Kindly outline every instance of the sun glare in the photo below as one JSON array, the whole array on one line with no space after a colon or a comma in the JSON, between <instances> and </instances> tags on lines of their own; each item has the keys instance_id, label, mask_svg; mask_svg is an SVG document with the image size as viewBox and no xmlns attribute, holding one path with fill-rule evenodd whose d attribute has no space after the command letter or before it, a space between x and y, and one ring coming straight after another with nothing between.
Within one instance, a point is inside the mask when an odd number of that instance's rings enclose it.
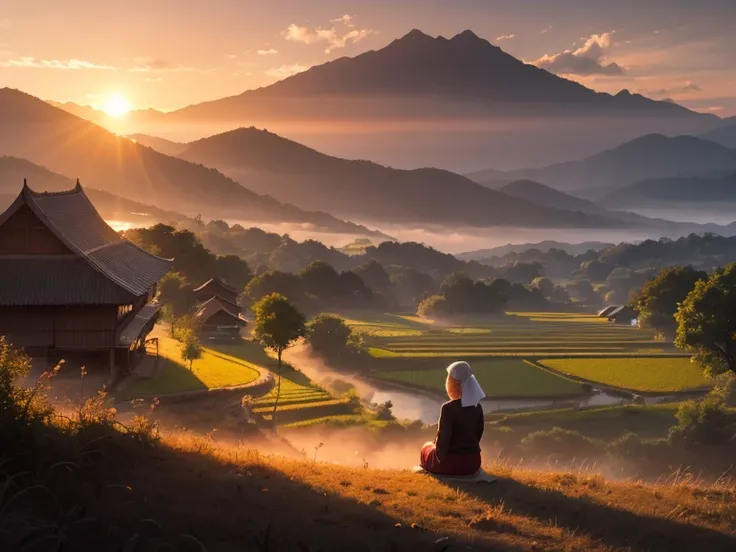
<instances>
[{"instance_id":1,"label":"sun glare","mask_svg":"<svg viewBox=\"0 0 736 552\"><path fill-rule=\"evenodd\" d=\"M119 117L131 111L132 106L128 100L121 94L112 94L107 99L102 109L109 115L113 117Z\"/></svg>"}]
</instances>

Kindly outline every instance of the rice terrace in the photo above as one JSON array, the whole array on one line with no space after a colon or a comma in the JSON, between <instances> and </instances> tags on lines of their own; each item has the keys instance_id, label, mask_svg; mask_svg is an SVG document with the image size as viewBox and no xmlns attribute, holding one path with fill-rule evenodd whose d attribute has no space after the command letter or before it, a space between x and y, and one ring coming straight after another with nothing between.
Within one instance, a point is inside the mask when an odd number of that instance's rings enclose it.
<instances>
[{"instance_id":1,"label":"rice terrace","mask_svg":"<svg viewBox=\"0 0 736 552\"><path fill-rule=\"evenodd\" d=\"M389 314L364 320L348 319L354 331L362 333L376 366L375 377L384 381L442 392L444 384L444 366L452 359L467 359L472 363L489 398L538 398L573 397L590 393L592 385L645 394L685 392L706 388L710 384L700 369L670 343L660 339L649 329L613 324L593 314L546 313L511 313L496 318L444 325L416 317Z\"/></svg>"}]
</instances>

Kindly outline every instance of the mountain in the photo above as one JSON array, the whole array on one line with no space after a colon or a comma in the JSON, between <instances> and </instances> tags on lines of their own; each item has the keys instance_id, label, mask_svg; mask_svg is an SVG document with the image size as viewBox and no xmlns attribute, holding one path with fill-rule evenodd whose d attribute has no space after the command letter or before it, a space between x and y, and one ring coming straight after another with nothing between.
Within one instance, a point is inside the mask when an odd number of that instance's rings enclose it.
<instances>
[{"instance_id":1,"label":"mountain","mask_svg":"<svg viewBox=\"0 0 736 552\"><path fill-rule=\"evenodd\" d=\"M515 197L540 205L546 205L553 208L569 211L578 211L591 214L604 214L606 210L593 202L570 195L540 183L529 180L516 180L497 189L499 191L511 196Z\"/></svg>"},{"instance_id":2,"label":"mountain","mask_svg":"<svg viewBox=\"0 0 736 552\"><path fill-rule=\"evenodd\" d=\"M701 175L736 170L736 152L717 143L690 136L667 137L659 134L650 134L582 160L557 164L542 168L513 171L508 174L510 178L531 179L564 191L598 190L619 188L645 179L686 175Z\"/></svg>"},{"instance_id":3,"label":"mountain","mask_svg":"<svg viewBox=\"0 0 736 552\"><path fill-rule=\"evenodd\" d=\"M389 168L367 161L348 160L329 156L270 132L253 128L242 128L190 143L181 156L187 160L216 168L242 184L259 192L268 192L278 199L292 201L309 209L324 209L337 215L359 220L405 225L416 223L473 227L507 226L562 227L609 227L613 221L581 213L571 213L531 203L484 187L460 175L437 169L401 170Z\"/></svg>"},{"instance_id":4,"label":"mountain","mask_svg":"<svg viewBox=\"0 0 736 552\"><path fill-rule=\"evenodd\" d=\"M466 252L454 255L459 259L466 262L473 261L477 261L494 257L502 257L508 254L515 253L521 253L533 249L543 252L547 252L552 249L558 249L566 252L572 255L579 255L591 250L598 251L614 246L616 244L593 241L572 244L565 242L560 242L552 240L546 240L538 243L510 244L497 247Z\"/></svg>"},{"instance_id":5,"label":"mountain","mask_svg":"<svg viewBox=\"0 0 736 552\"><path fill-rule=\"evenodd\" d=\"M598 92L521 61L467 30L451 38L433 37L416 30L378 50L321 64L268 86L165 113L138 112L126 114L126 133L164 134L184 142L203 136L196 131L206 125L209 134L252 125L285 135L318 150L343 158L367 158L398 169L432 166L460 172L491 166L505 170L521 167L542 166L587 156L642 135L655 132L670 135L704 133L721 124L716 115L696 113L671 102L655 101L624 90L614 95Z\"/></svg>"},{"instance_id":6,"label":"mountain","mask_svg":"<svg viewBox=\"0 0 736 552\"><path fill-rule=\"evenodd\" d=\"M254 193L215 170L166 155L109 132L100 127L20 91L5 88L0 90L0 154L24 158L67 176L79 177L87 186L110 192L146 204L153 204L190 215L201 214L206 217L255 222L294 223L334 232L364 235L381 235L360 226L339 220L323 212L306 212L292 205L281 203L271 197Z\"/></svg>"},{"instance_id":7,"label":"mountain","mask_svg":"<svg viewBox=\"0 0 736 552\"><path fill-rule=\"evenodd\" d=\"M176 156L182 153L186 149L187 145L184 143L177 142L154 136L138 133L125 136L127 138L144 146L149 147L161 153L171 156Z\"/></svg>"},{"instance_id":8,"label":"mountain","mask_svg":"<svg viewBox=\"0 0 736 552\"><path fill-rule=\"evenodd\" d=\"M715 142L729 148L736 149L736 117L731 117L725 120L723 125L709 132L700 135L701 138Z\"/></svg>"},{"instance_id":9,"label":"mountain","mask_svg":"<svg viewBox=\"0 0 736 552\"><path fill-rule=\"evenodd\" d=\"M1 156L0 161L0 212L4 211L7 206L16 198L25 179L31 188L37 191L47 191L51 192L68 190L74 187L75 182L71 179L48 170L44 167L34 164L27 160L13 157ZM85 192L102 216L109 221L124 221L141 226L148 226L158 222L167 223L177 222L186 218L181 214L122 198L108 192L85 186Z\"/></svg>"},{"instance_id":10,"label":"mountain","mask_svg":"<svg viewBox=\"0 0 736 552\"><path fill-rule=\"evenodd\" d=\"M736 200L736 172L729 175L710 178L700 177L680 177L645 180L611 192L599 200L600 205L630 208L655 205L664 207L679 204L694 209L708 204L712 204L733 211ZM736 214L732 217L736 220Z\"/></svg>"},{"instance_id":11,"label":"mountain","mask_svg":"<svg viewBox=\"0 0 736 552\"><path fill-rule=\"evenodd\" d=\"M481 105L486 113L509 114L508 105L523 106L546 113L552 105L558 110L586 113L610 112L620 115L635 112L641 116L649 113L714 120L718 118L697 114L671 102L655 101L624 91L616 96L597 92L533 66L522 62L468 30L448 39L441 36L434 38L418 30L414 30L379 50L366 52L353 58L344 57L312 68L271 85L235 96L191 106L172 113L173 118L185 116L213 119L253 114L254 107L271 98L296 99L342 97L363 101L370 98L444 98L462 102L447 107L451 110L463 110L469 107L475 113ZM347 106L324 103L325 108L331 107L334 115ZM379 106L367 105L368 112ZM415 104L414 114L423 106Z\"/></svg>"}]
</instances>

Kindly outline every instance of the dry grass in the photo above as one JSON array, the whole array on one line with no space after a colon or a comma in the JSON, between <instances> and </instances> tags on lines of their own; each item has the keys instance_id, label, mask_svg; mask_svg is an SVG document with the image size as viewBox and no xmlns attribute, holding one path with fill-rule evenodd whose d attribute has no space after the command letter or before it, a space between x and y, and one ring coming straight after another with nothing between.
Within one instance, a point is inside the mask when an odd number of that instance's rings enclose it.
<instances>
[{"instance_id":1,"label":"dry grass","mask_svg":"<svg viewBox=\"0 0 736 552\"><path fill-rule=\"evenodd\" d=\"M238 550L245 533L265 535L267 526L271 528L271 550L431 550L430 543L445 535L480 550L601 551L689 551L699 549L715 552L736 550L736 489L722 482L705 488L694 481L678 479L656 485L611 482L589 473L542 473L501 466L488 466L501 480L490 486L450 486L429 477L405 472L330 465L303 459L264 455L244 446L224 446L203 438L179 432L166 438L167 452L160 454L154 471L142 466L130 473L138 480L130 486L144 490L144 513L175 532L187 529L210 550ZM196 500L182 500L182 496L196 496ZM299 548L298 540L310 548Z\"/></svg>"}]
</instances>

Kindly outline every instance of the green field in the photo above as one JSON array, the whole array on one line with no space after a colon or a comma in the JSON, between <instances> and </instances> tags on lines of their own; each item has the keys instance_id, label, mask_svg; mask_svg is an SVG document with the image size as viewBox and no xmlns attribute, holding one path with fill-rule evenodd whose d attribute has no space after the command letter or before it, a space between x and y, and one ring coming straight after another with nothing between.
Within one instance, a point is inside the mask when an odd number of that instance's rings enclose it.
<instances>
[{"instance_id":1,"label":"green field","mask_svg":"<svg viewBox=\"0 0 736 552\"><path fill-rule=\"evenodd\" d=\"M152 378L130 380L121 392L119 398L125 399L156 395L160 395L242 385L252 382L259 377L260 372L255 364L242 358L206 347L202 358L193 362L191 372L187 362L183 361L180 354L181 344L167 335L166 331L158 327L152 335L159 338L159 367Z\"/></svg>"},{"instance_id":2,"label":"green field","mask_svg":"<svg viewBox=\"0 0 736 552\"><path fill-rule=\"evenodd\" d=\"M711 381L703 374L703 370L691 362L688 358L590 358L586 359L570 358L568 359L550 359L540 360L541 364L567 374L612 386L642 392L673 392L690 390L708 387Z\"/></svg>"},{"instance_id":3,"label":"green field","mask_svg":"<svg viewBox=\"0 0 736 552\"><path fill-rule=\"evenodd\" d=\"M541 369L521 359L484 359L472 362L473 371L488 397L502 398L533 397L553 397L582 395L583 391L580 384ZM375 376L382 379L440 391L444 390L447 375L443 364L434 362L436 368L395 370L376 372Z\"/></svg>"},{"instance_id":4,"label":"green field","mask_svg":"<svg viewBox=\"0 0 736 552\"><path fill-rule=\"evenodd\" d=\"M659 340L651 330L613 324L593 314L528 312L508 314L486 319L471 318L448 325L440 325L419 317L393 314L345 317L353 330L361 334L374 361L376 378L442 392L445 375L442 369L449 362L463 359L471 362L489 397L527 398L572 396L581 392L581 385L563 377L564 373L596 383L643 392L675 392L705 387L710 382L672 343ZM559 375L546 370L544 366L563 373Z\"/></svg>"}]
</instances>

